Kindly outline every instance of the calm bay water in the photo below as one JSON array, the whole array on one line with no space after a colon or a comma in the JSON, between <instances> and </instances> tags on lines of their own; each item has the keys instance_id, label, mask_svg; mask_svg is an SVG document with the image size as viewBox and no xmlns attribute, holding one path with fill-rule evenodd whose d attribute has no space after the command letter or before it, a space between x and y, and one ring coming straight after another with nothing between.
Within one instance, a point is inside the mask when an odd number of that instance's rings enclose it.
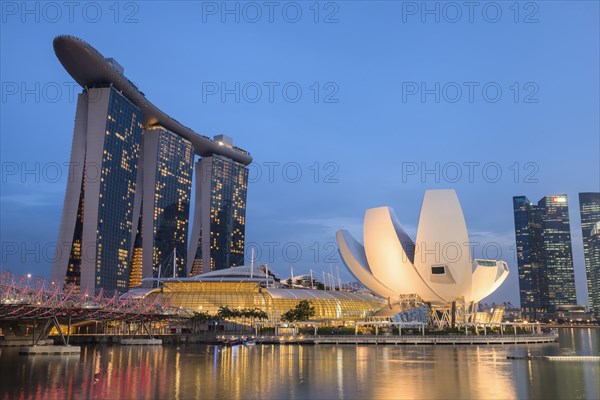
<instances>
[{"instance_id":1,"label":"calm bay water","mask_svg":"<svg viewBox=\"0 0 600 400\"><path fill-rule=\"evenodd\" d=\"M573 362L506 360L508 355L600 355L600 329L560 329L559 342L554 344L491 346L317 346L273 345L223 348L204 345L167 345L160 347L86 346L78 356L20 356L15 349L0 348L0 399L36 398L104 398L117 399L157 398L166 399L259 398L264 399L303 398L316 399L339 398L378 399L413 398L465 398L488 399L525 398L600 399L600 362Z\"/></svg>"}]
</instances>

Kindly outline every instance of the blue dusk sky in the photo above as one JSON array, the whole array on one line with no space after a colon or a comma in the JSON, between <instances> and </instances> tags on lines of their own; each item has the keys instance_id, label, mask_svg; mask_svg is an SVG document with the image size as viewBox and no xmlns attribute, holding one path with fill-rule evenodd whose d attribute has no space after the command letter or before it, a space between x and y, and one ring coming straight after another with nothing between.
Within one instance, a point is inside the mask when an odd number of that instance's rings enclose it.
<instances>
[{"instance_id":1,"label":"blue dusk sky","mask_svg":"<svg viewBox=\"0 0 600 400\"><path fill-rule=\"evenodd\" d=\"M106 57L114 57L151 101L186 125L207 136L224 133L253 155L247 201L246 242L257 249L257 262L266 263L279 275L306 273L312 268L318 277L339 265L342 279L351 280L335 248L335 230L345 227L361 241L364 209L385 205L392 207L408 233L414 238L425 189L454 188L459 196L477 257L503 258L512 272L504 285L486 301L518 303L518 277L514 241L512 195L525 195L535 202L549 194L568 194L578 301L587 304L578 200L578 192L600 191L599 64L599 3L595 1L475 2L471 7L459 2L346 1L332 2L77 2L1 2L0 60L2 91L0 124L2 173L0 205L1 268L48 277L61 216L76 106L75 94L80 90L53 54L52 39L59 34L71 34L88 42Z\"/></svg>"}]
</instances>

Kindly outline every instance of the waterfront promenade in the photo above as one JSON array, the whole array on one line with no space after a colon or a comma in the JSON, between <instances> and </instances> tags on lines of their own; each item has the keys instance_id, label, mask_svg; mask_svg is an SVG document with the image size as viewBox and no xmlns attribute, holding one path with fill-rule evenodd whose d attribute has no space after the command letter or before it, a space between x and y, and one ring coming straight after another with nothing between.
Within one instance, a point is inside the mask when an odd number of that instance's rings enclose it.
<instances>
[{"instance_id":1,"label":"waterfront promenade","mask_svg":"<svg viewBox=\"0 0 600 400\"><path fill-rule=\"evenodd\" d=\"M312 344L316 345L325 344L331 344L340 345L344 344L355 345L489 345L512 344L549 343L557 341L558 334L535 334L533 335L404 335L400 336L370 335L328 335L306 336L275 336L259 337L256 339L257 343L305 344Z\"/></svg>"},{"instance_id":2,"label":"waterfront promenade","mask_svg":"<svg viewBox=\"0 0 600 400\"><path fill-rule=\"evenodd\" d=\"M310 345L331 344L342 345L346 344L351 345L490 345L513 344L550 343L557 341L558 334L530 334L508 335L385 335L267 335L251 336L233 333L191 335L181 334L154 335L155 339L161 339L164 344L218 344L221 338L253 338L257 344L293 344ZM132 337L125 335L71 335L71 343L77 345L100 344L121 344L122 340Z\"/></svg>"}]
</instances>

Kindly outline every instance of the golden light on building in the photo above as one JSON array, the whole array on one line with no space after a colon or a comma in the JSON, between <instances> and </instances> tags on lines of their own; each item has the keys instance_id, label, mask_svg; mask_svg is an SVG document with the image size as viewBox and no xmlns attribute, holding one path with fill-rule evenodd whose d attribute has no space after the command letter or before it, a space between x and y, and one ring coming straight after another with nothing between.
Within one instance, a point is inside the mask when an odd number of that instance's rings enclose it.
<instances>
[{"instance_id":1,"label":"golden light on building","mask_svg":"<svg viewBox=\"0 0 600 400\"><path fill-rule=\"evenodd\" d=\"M342 320L349 321L366 319L385 306L385 302L379 298L366 294L352 292L300 289L274 288L271 277L266 281L265 273L257 268L252 271L250 267L236 267L211 272L189 278L171 279L164 280L161 288L132 290L129 295L145 297L151 301L157 299L168 306L185 308L192 312L203 311L215 316L222 305L234 309L259 309L267 313L271 321L279 321L282 315L304 300L310 301L315 310L314 320Z\"/></svg>"}]
</instances>

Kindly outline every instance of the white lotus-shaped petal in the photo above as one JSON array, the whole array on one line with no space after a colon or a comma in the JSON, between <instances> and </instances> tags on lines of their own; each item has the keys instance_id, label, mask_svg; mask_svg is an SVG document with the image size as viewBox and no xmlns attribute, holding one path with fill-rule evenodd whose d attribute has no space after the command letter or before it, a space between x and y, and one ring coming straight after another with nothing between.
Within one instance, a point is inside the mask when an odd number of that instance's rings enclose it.
<instances>
[{"instance_id":1,"label":"white lotus-shaped petal","mask_svg":"<svg viewBox=\"0 0 600 400\"><path fill-rule=\"evenodd\" d=\"M350 272L370 290L387 298L397 298L397 293L379 281L370 271L365 252L364 247L357 241L345 230L339 230L336 234L339 250L343 257Z\"/></svg>"},{"instance_id":2,"label":"white lotus-shaped petal","mask_svg":"<svg viewBox=\"0 0 600 400\"><path fill-rule=\"evenodd\" d=\"M508 267L504 261L488 260L475 260L474 265L474 269L472 275L472 288L470 297L472 301L478 301L486 297L495 291L504 281L508 275Z\"/></svg>"},{"instance_id":3,"label":"white lotus-shaped petal","mask_svg":"<svg viewBox=\"0 0 600 400\"><path fill-rule=\"evenodd\" d=\"M364 225L364 247L346 231L338 231L336 236L341 256L351 273L369 289L382 296L393 300L402 295L417 294L426 302L437 304L446 304L463 298L467 302L478 301L495 291L507 277L508 269L505 262L493 260L479 260L471 261L468 234L462 210L454 190L432 190L425 193L420 215L416 245L401 227L393 210L387 206L366 210Z\"/></svg>"},{"instance_id":4,"label":"white lotus-shaped petal","mask_svg":"<svg viewBox=\"0 0 600 400\"><path fill-rule=\"evenodd\" d=\"M420 293L424 301L439 301L440 299L420 277L413 263L415 244L401 227L393 210L387 206L366 210L363 233L368 264L374 276L398 294L411 293Z\"/></svg>"},{"instance_id":5,"label":"white lotus-shaped petal","mask_svg":"<svg viewBox=\"0 0 600 400\"><path fill-rule=\"evenodd\" d=\"M465 221L459 201L454 190L432 190L426 191L421 209L417 233L417 249L415 253L415 266L421 276L439 296L447 302L452 302L462 294L469 293L471 289L471 265L469 239Z\"/></svg>"}]
</instances>

